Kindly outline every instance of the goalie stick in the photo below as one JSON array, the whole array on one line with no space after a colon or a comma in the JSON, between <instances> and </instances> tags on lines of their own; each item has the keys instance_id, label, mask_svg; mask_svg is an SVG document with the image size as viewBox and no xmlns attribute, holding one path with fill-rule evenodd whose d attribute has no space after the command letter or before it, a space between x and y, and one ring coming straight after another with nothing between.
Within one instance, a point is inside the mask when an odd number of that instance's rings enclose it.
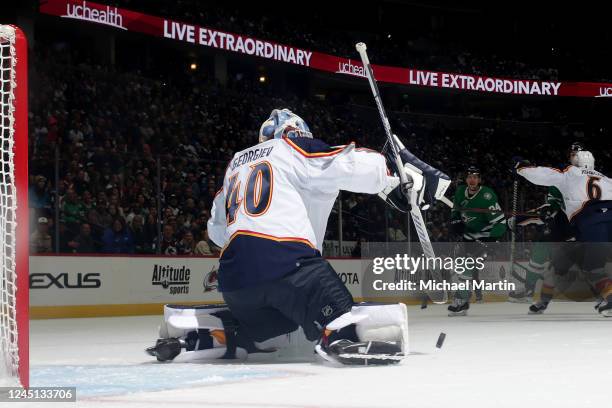
<instances>
[{"instance_id":1,"label":"goalie stick","mask_svg":"<svg viewBox=\"0 0 612 408\"><path fill-rule=\"evenodd\" d=\"M367 53L367 47L365 43L361 42L356 44L356 49L360 55L383 125L387 139L386 145L391 149L398 169L404 168L399 155L400 148L394 139L390 124L380 96L379 90ZM424 253L427 258L435 258L435 253L427 231L426 226L417 198L417 192L411 189L412 185L404 173L400 171L400 184L402 193L409 199L411 206L410 214L416 231ZM448 295L446 291L426 291L433 302L441 304L448 302ZM439 281L444 279L443 271L435 270L431 272L432 278Z\"/></svg>"}]
</instances>

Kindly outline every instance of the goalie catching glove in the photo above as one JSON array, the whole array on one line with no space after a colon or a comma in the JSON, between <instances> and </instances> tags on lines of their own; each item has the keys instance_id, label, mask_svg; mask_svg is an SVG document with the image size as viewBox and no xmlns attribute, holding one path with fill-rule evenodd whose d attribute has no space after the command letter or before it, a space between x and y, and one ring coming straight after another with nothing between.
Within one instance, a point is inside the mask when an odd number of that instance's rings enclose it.
<instances>
[{"instance_id":1,"label":"goalie catching glove","mask_svg":"<svg viewBox=\"0 0 612 408\"><path fill-rule=\"evenodd\" d=\"M385 153L388 164L393 174L399 177L401 171L404 173L408 182L407 188L411 193L416 195L415 201L422 210L426 210L444 195L450 183L450 179L447 175L417 158L405 147L397 136L393 135L395 142L399 149L399 155L404 168L398 169L396 163L393 149L388 149ZM396 183L392 183L383 190L378 195L390 205L400 211L405 212L410 211L410 201L403 193L398 179Z\"/></svg>"}]
</instances>

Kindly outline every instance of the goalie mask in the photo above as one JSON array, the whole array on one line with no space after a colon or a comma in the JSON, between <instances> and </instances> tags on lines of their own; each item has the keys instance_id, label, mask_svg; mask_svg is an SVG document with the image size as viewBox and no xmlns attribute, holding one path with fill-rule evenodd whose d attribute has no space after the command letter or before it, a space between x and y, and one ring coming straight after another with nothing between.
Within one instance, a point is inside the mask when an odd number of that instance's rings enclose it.
<instances>
[{"instance_id":1,"label":"goalie mask","mask_svg":"<svg viewBox=\"0 0 612 408\"><path fill-rule=\"evenodd\" d=\"M261 143L271 139L279 139L285 137L291 138L302 137L312 138L312 134L308 126L302 118L292 112L288 109L274 109L271 113L269 118L262 124L259 134L259 142Z\"/></svg>"}]
</instances>

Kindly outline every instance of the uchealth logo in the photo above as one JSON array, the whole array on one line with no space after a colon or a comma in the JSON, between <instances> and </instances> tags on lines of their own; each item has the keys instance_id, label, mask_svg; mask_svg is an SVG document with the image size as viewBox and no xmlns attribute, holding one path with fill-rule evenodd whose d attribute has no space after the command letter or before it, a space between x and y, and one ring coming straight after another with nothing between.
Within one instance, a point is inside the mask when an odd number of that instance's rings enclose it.
<instances>
[{"instance_id":1,"label":"uchealth logo","mask_svg":"<svg viewBox=\"0 0 612 408\"><path fill-rule=\"evenodd\" d=\"M76 3L66 2L66 14L61 16L62 17L88 21L111 26L125 30L127 30L127 28L123 26L123 17L116 7L112 8L106 5L106 9L100 9L88 6L86 0L81 3Z\"/></svg>"},{"instance_id":2,"label":"uchealth logo","mask_svg":"<svg viewBox=\"0 0 612 408\"><path fill-rule=\"evenodd\" d=\"M362 77L366 77L366 75L363 66L353 64L349 58L348 62L338 62L338 69L336 73L346 74L356 76Z\"/></svg>"},{"instance_id":3,"label":"uchealth logo","mask_svg":"<svg viewBox=\"0 0 612 408\"><path fill-rule=\"evenodd\" d=\"M203 284L204 290L204 292L209 292L217 289L218 285L218 270L216 266L213 266L211 270L205 275Z\"/></svg>"},{"instance_id":4,"label":"uchealth logo","mask_svg":"<svg viewBox=\"0 0 612 408\"><path fill-rule=\"evenodd\" d=\"M170 295L185 294L189 294L189 283L191 272L191 270L184 265L180 267L176 267L169 265L159 265L155 264L153 270L151 283L155 286L158 285L164 289L168 290Z\"/></svg>"},{"instance_id":5,"label":"uchealth logo","mask_svg":"<svg viewBox=\"0 0 612 408\"><path fill-rule=\"evenodd\" d=\"M598 97L612 97L612 87L599 87L599 95L595 96Z\"/></svg>"}]
</instances>

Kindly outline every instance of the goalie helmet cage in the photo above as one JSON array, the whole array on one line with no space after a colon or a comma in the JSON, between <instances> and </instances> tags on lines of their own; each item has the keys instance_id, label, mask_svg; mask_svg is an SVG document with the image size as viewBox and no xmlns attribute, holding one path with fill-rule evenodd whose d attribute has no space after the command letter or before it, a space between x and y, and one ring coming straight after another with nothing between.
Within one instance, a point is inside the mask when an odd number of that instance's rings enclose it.
<instances>
[{"instance_id":1,"label":"goalie helmet cage","mask_svg":"<svg viewBox=\"0 0 612 408\"><path fill-rule=\"evenodd\" d=\"M1 138L0 151L0 246L1 250L0 267L0 383L15 385L19 382L23 387L29 387L29 296L28 292L29 278L28 265L29 261L28 192L28 119L27 97L27 42L23 33L19 28L9 25L0 25L0 97L1 117L0 126Z\"/></svg>"}]
</instances>

